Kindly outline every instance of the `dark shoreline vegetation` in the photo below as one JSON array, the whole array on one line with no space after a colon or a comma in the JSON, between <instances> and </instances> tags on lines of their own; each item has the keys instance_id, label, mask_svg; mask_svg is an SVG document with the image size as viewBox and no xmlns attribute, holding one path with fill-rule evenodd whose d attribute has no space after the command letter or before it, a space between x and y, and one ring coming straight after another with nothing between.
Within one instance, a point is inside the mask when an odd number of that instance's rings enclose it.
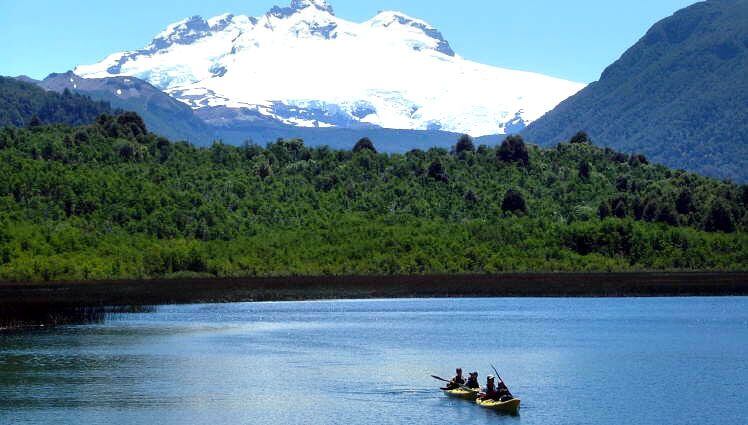
<instances>
[{"instance_id":1,"label":"dark shoreline vegetation","mask_svg":"<svg viewBox=\"0 0 748 425\"><path fill-rule=\"evenodd\" d=\"M377 154L375 144L363 139L350 151L306 147L301 140L280 140L263 147L248 143L239 148L218 143L201 149L184 142L174 143L148 132L139 116L131 112L115 116L102 115L89 126L41 125L0 129L0 281L37 281L227 277L445 274L564 271L727 271L748 269L748 239L746 235L748 187L651 164L642 156L625 154L594 146L583 133L551 150L525 144L518 136L509 137L499 147L475 146L467 135L450 151L442 149L416 150L403 154Z\"/></svg>"},{"instance_id":2,"label":"dark shoreline vegetation","mask_svg":"<svg viewBox=\"0 0 748 425\"><path fill-rule=\"evenodd\" d=\"M259 278L152 280L27 283L0 283L0 328L10 329L54 325L101 322L114 313L153 311L155 305L240 302L357 299L489 297L643 297L666 296L748 296L748 272L718 273L641 273L512 273L492 275L328 276L314 277L308 276Z\"/></svg>"},{"instance_id":3,"label":"dark shoreline vegetation","mask_svg":"<svg viewBox=\"0 0 748 425\"><path fill-rule=\"evenodd\" d=\"M104 323L115 315L129 313L147 313L156 311L156 307L147 305L99 306L74 305L69 303L54 303L32 304L20 302L11 302L0 305L0 333L5 332L21 331L31 329L44 329L67 325L73 325L97 323Z\"/></svg>"}]
</instances>

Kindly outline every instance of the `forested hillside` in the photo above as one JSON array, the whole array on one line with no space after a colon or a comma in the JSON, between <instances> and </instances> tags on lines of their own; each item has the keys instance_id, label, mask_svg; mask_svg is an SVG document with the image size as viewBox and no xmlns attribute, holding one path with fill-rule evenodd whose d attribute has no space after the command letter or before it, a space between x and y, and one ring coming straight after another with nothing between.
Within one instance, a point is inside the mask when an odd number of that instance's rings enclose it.
<instances>
[{"instance_id":1,"label":"forested hillside","mask_svg":"<svg viewBox=\"0 0 748 425\"><path fill-rule=\"evenodd\" d=\"M89 97L65 91L59 93L47 92L33 84L12 78L0 77L0 126L18 126L61 123L72 125L92 124L96 117L104 113L113 113L109 103L92 101Z\"/></svg>"},{"instance_id":2,"label":"forested hillside","mask_svg":"<svg viewBox=\"0 0 748 425\"><path fill-rule=\"evenodd\" d=\"M644 156L632 156L593 146L583 133L553 149L539 149L511 136L498 147L476 146L465 136L451 149L414 150L405 154L378 154L372 141L362 140L351 150L306 147L301 140L281 140L264 147L249 144L237 148L217 143L208 149L172 142L147 132L142 120L135 113L101 117L92 125L79 127L51 126L0 129L0 280L43 280L213 275L220 276L443 273L569 270L714 270L745 269L748 262L747 216L748 188L650 164Z\"/></svg>"},{"instance_id":3,"label":"forested hillside","mask_svg":"<svg viewBox=\"0 0 748 425\"><path fill-rule=\"evenodd\" d=\"M37 83L42 88L60 93L67 91L84 95L110 104L114 107L126 111L130 111L138 113L154 133L176 140L185 140L197 145L209 145L213 140L218 139L215 129L211 128L195 115L190 107L172 97L146 82L136 78L126 77L119 77L96 79L84 79L71 72L52 74ZM86 123L93 122L93 118Z\"/></svg>"},{"instance_id":4,"label":"forested hillside","mask_svg":"<svg viewBox=\"0 0 748 425\"><path fill-rule=\"evenodd\" d=\"M529 126L522 134L529 140L545 146L566 140L580 129L586 130L595 141L625 152L643 152L656 162L720 178L731 178L740 182L748 182L748 48L748 0L708 0L692 5L655 24L645 36L602 73L600 81L593 83Z\"/></svg>"}]
</instances>

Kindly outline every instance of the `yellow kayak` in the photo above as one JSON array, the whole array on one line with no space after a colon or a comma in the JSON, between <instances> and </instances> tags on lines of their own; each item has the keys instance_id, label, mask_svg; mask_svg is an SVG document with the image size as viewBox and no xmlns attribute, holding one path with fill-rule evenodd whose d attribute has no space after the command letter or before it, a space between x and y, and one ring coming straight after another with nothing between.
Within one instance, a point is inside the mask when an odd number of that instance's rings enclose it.
<instances>
[{"instance_id":1,"label":"yellow kayak","mask_svg":"<svg viewBox=\"0 0 748 425\"><path fill-rule=\"evenodd\" d=\"M515 398L504 402L492 400L488 400L476 399L476 403L480 406L489 409L509 413L514 415L518 414L520 406L520 399Z\"/></svg>"},{"instance_id":2,"label":"yellow kayak","mask_svg":"<svg viewBox=\"0 0 748 425\"><path fill-rule=\"evenodd\" d=\"M443 389L443 392L448 396L462 399L471 400L475 400L480 392L479 388L474 389L460 388L449 390Z\"/></svg>"}]
</instances>

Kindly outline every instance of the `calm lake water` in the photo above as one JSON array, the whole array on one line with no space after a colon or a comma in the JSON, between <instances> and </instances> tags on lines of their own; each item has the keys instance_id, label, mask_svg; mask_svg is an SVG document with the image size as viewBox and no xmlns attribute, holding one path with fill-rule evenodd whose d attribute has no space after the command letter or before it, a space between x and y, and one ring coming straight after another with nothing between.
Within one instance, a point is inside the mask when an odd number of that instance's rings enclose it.
<instances>
[{"instance_id":1,"label":"calm lake water","mask_svg":"<svg viewBox=\"0 0 748 425\"><path fill-rule=\"evenodd\" d=\"M353 301L166 306L149 313L116 315L105 323L64 327L51 330L0 335L0 424L423 424L446 423L477 424L747 424L748 418L748 298L669 298L665 299L494 299ZM430 374L449 376L455 366L479 370L482 379L490 370L489 363L495 363L515 395L523 400L520 417L503 416L442 395Z\"/></svg>"}]
</instances>

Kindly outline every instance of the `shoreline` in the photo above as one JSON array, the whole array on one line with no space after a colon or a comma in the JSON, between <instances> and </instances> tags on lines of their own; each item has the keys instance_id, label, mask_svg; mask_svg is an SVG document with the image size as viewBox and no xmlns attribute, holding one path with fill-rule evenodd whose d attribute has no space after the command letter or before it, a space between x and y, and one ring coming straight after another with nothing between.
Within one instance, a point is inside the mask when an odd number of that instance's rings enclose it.
<instances>
[{"instance_id":1,"label":"shoreline","mask_svg":"<svg viewBox=\"0 0 748 425\"><path fill-rule=\"evenodd\" d=\"M112 312L141 310L145 306L186 304L245 302L415 298L560 297L631 297L748 296L748 272L699 272L693 273L637 272L633 273L513 273L489 275L356 276L240 278L216 278L137 280L31 283L0 282L0 329L14 329L63 324L102 321Z\"/></svg>"},{"instance_id":2,"label":"shoreline","mask_svg":"<svg viewBox=\"0 0 748 425\"><path fill-rule=\"evenodd\" d=\"M333 299L489 297L638 297L661 296L715 296L748 295L748 272L633 272L629 273L511 273L491 275L422 275L400 276L302 276L247 278L213 278L134 280L115 280L71 282L22 283L0 282L0 306L10 303L55 303L94 306L111 306L260 301L326 300Z\"/></svg>"}]
</instances>

